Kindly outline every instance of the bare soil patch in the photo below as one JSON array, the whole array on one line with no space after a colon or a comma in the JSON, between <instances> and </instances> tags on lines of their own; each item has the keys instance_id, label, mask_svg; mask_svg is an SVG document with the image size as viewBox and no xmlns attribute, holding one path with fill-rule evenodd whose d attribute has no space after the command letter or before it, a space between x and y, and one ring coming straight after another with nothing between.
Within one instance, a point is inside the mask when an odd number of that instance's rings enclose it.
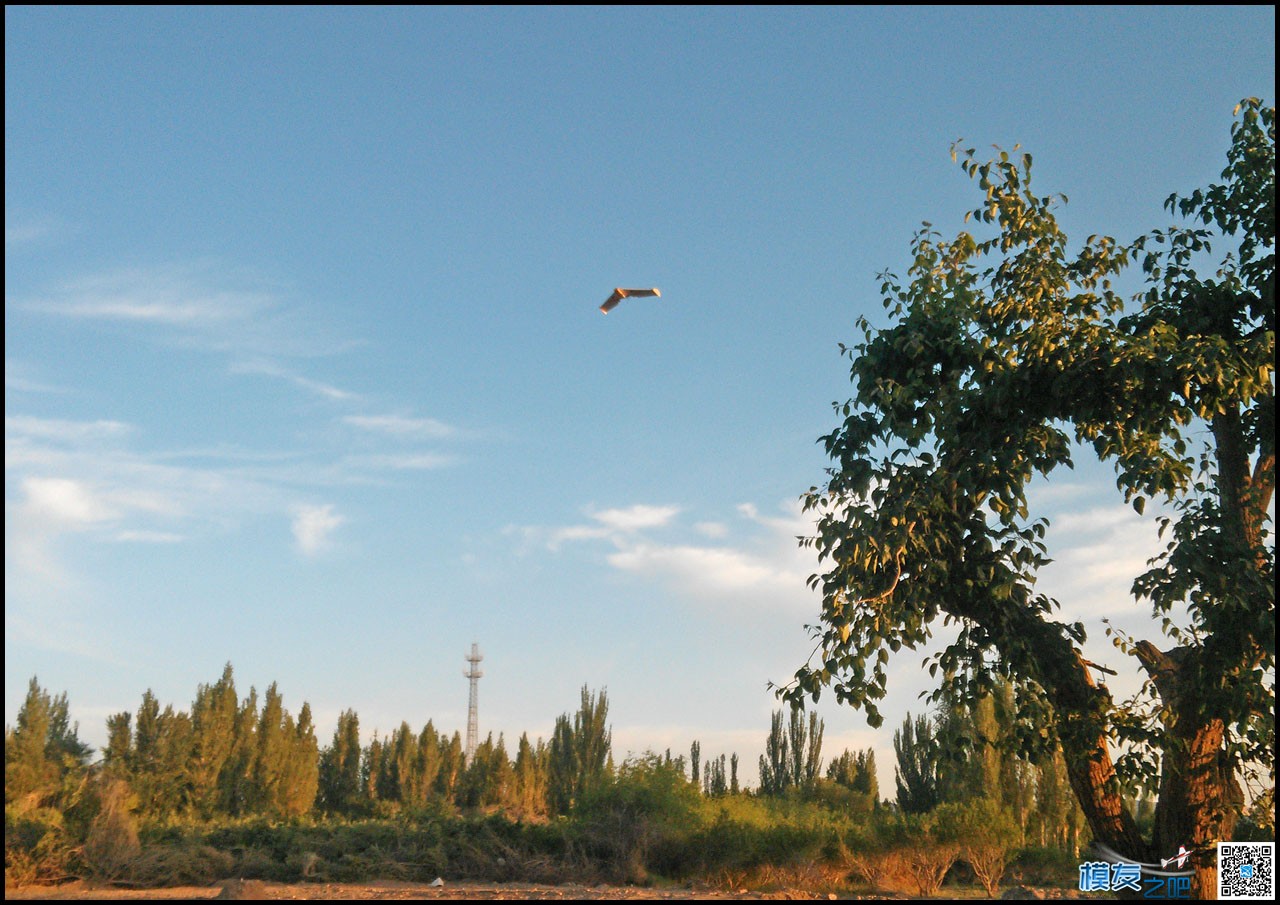
<instances>
[{"instance_id":1,"label":"bare soil patch","mask_svg":"<svg viewBox=\"0 0 1280 905\"><path fill-rule=\"evenodd\" d=\"M570 884L558 885L447 882L437 887L422 883L387 881L364 883L279 883L253 880L220 884L208 887L190 886L153 889L130 889L96 886L77 881L57 886L26 886L6 889L5 899L97 899L106 900L231 899L300 899L527 900L680 900L829 899L829 894L816 894L798 890L761 891L729 890L705 887L682 887L668 888Z\"/></svg>"},{"instance_id":2,"label":"bare soil patch","mask_svg":"<svg viewBox=\"0 0 1280 905\"><path fill-rule=\"evenodd\" d=\"M253 880L228 880L212 886L187 886L147 889L132 889L97 885L78 881L57 885L6 887L5 900L195 900L199 899L284 900L367 900L390 899L417 900L844 900L910 900L919 898L899 893L868 894L816 892L795 888L761 890L731 889L701 885L670 887L647 887L575 884L549 885L521 883L446 882L443 886L401 881L379 881L364 883L283 883ZM1015 887L1005 889L1004 899L1057 899L1081 897L1075 889ZM986 899L984 892L977 890L945 890L942 898L970 900Z\"/></svg>"}]
</instances>

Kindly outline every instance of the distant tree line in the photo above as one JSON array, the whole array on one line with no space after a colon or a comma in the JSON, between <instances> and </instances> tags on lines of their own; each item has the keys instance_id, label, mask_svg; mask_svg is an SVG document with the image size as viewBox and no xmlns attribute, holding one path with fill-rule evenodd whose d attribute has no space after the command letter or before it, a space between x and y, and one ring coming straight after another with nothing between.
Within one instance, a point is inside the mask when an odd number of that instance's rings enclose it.
<instances>
[{"instance_id":1,"label":"distant tree line","mask_svg":"<svg viewBox=\"0 0 1280 905\"><path fill-rule=\"evenodd\" d=\"M614 771L606 692L582 689L579 711L559 716L550 742L521 735L513 759L501 734L483 739L468 762L459 733L438 732L431 720L416 734L406 721L391 733L362 743L358 713L351 709L341 713L330 745L320 748L309 704L303 703L295 719L274 682L261 699L253 687L243 698L237 692L230 663L216 684L200 685L189 709L162 706L149 689L135 711L112 714L107 720L108 741L92 771L127 784L138 816L148 819L246 817L285 818L311 814L351 817L385 816L425 809L504 812L516 818L539 818L570 813L579 801L608 780ZM15 726L5 728L6 809L58 808L71 800L65 787L85 779L93 750L78 738L78 725L70 724L66 694L51 697L33 677Z\"/></svg>"},{"instance_id":2,"label":"distant tree line","mask_svg":"<svg viewBox=\"0 0 1280 905\"><path fill-rule=\"evenodd\" d=\"M1061 751L1053 751L1033 763L1017 751L1015 688L1007 682L999 684L995 693L968 702L946 695L934 716L907 716L900 729L894 732L896 804L904 814L930 814L942 805L985 801L1014 824L1020 844L1078 852L1087 839L1087 823L1070 788Z\"/></svg>"},{"instance_id":3,"label":"distant tree line","mask_svg":"<svg viewBox=\"0 0 1280 905\"><path fill-rule=\"evenodd\" d=\"M341 712L330 744L320 747L308 703L293 716L274 682L261 698L253 687L241 698L229 663L216 683L199 686L189 709L161 706L151 691L144 693L136 711L116 713L107 719L108 738L100 763L90 767L90 751L69 719L66 694L53 697L33 678L15 726L6 729L6 807L56 809L72 800L71 788L91 771L127 784L136 814L145 819L287 818L308 815L356 818L432 812L501 812L514 819L535 821L571 813L617 779L605 692L582 687L578 710L558 716L549 742L522 734L512 754L503 735L485 737L468 761L459 732L440 732L430 720L416 733L406 721L390 733L363 741L356 711ZM947 701L933 717L909 716L894 736L896 797L881 800L874 750L846 750L824 763L822 719L796 710L774 712L759 764L759 787L748 791L740 780L737 752L704 757L701 742L694 740L687 756L652 756L653 766L689 785L691 794L711 799L737 795L808 800L852 814L930 814L944 804L986 800L1015 825L1020 844L1078 851L1085 840L1085 823L1070 791L1060 753L1033 764L1016 754L1013 734L1014 690L1008 686L975 702ZM1134 798L1135 814L1144 800Z\"/></svg>"}]
</instances>

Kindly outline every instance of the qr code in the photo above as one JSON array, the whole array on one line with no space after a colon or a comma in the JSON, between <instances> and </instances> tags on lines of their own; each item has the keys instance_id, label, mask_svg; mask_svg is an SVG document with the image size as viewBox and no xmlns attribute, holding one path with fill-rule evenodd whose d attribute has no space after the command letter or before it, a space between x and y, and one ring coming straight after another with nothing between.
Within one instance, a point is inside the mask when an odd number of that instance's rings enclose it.
<instances>
[{"instance_id":1,"label":"qr code","mask_svg":"<svg viewBox=\"0 0 1280 905\"><path fill-rule=\"evenodd\" d=\"M1275 854L1275 842L1259 843L1218 843L1218 898L1223 899L1275 900L1274 858Z\"/></svg>"}]
</instances>

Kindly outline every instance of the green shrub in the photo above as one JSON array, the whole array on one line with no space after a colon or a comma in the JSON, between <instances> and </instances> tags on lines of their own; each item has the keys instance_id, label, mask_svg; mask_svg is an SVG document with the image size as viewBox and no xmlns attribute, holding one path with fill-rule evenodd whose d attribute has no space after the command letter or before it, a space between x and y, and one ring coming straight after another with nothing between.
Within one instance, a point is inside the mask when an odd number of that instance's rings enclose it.
<instances>
[{"instance_id":1,"label":"green shrub","mask_svg":"<svg viewBox=\"0 0 1280 905\"><path fill-rule=\"evenodd\" d=\"M1080 859L1070 853L1054 847L1029 847L1018 851L1007 868L1011 879L1017 882L1035 886L1068 887L1077 885Z\"/></svg>"},{"instance_id":2,"label":"green shrub","mask_svg":"<svg viewBox=\"0 0 1280 905\"><path fill-rule=\"evenodd\" d=\"M46 883L67 879L73 868L77 848L68 836L61 813L49 808L20 808L6 807L5 818L6 886Z\"/></svg>"},{"instance_id":3,"label":"green shrub","mask_svg":"<svg viewBox=\"0 0 1280 905\"><path fill-rule=\"evenodd\" d=\"M1019 841L1020 830L1013 816L996 801L984 798L958 805L949 814L952 836L961 846L961 856L969 866L977 880L982 884L989 897L994 898L1012 855Z\"/></svg>"},{"instance_id":4,"label":"green shrub","mask_svg":"<svg viewBox=\"0 0 1280 905\"><path fill-rule=\"evenodd\" d=\"M95 784L96 813L90 823L82 851L82 863L88 876L100 881L111 882L127 876L141 852L137 821L133 812L137 805L137 799L125 781L114 778L107 778Z\"/></svg>"},{"instance_id":5,"label":"green shrub","mask_svg":"<svg viewBox=\"0 0 1280 905\"><path fill-rule=\"evenodd\" d=\"M232 875L236 861L232 855L209 845L188 842L178 844L144 845L139 855L132 863L125 879L135 885L147 887L199 886L208 885Z\"/></svg>"},{"instance_id":6,"label":"green shrub","mask_svg":"<svg viewBox=\"0 0 1280 905\"><path fill-rule=\"evenodd\" d=\"M638 758L631 758L623 764L612 782L603 783L584 795L573 815L579 836L588 855L601 863L613 880L628 883L647 883L649 870L655 868L664 873L683 872L688 866L688 839L701 823L702 798L676 766L651 754Z\"/></svg>"}]
</instances>

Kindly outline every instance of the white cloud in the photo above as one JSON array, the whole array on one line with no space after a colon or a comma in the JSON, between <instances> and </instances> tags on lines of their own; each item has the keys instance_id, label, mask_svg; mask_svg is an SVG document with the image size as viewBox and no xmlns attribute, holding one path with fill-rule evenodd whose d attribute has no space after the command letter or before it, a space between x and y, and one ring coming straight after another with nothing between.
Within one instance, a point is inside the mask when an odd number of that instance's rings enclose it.
<instances>
[{"instance_id":1,"label":"white cloud","mask_svg":"<svg viewBox=\"0 0 1280 905\"><path fill-rule=\"evenodd\" d=\"M745 595L758 598L781 597L803 592L806 574L788 570L761 557L731 548L638 544L627 549L610 554L607 558L608 564L625 571L662 578L684 590L705 597L723 597Z\"/></svg>"},{"instance_id":2,"label":"white cloud","mask_svg":"<svg viewBox=\"0 0 1280 905\"><path fill-rule=\"evenodd\" d=\"M756 506L748 503L737 507L746 522L746 535L730 543L731 527L720 521L699 521L692 528L701 537L725 542L713 545L679 540L667 541L653 537L658 530L669 535L681 531L676 519L683 509L674 505L638 505L587 512L594 522L551 529L538 527L508 528L508 533L518 532L526 542L541 543L553 553L568 541L607 540L614 549L603 556L603 562L614 569L664 584L678 596L729 603L772 606L782 603L812 609L816 599L805 583L817 567L812 552L800 549L795 536L813 528L796 506L787 507L779 517L761 516Z\"/></svg>"},{"instance_id":3,"label":"white cloud","mask_svg":"<svg viewBox=\"0 0 1280 905\"><path fill-rule=\"evenodd\" d=\"M1056 532L1086 534L1113 533L1119 529L1131 529L1142 520L1133 511L1121 504L1112 506L1095 508L1079 512L1069 512L1051 517L1050 522L1050 529Z\"/></svg>"},{"instance_id":4,"label":"white cloud","mask_svg":"<svg viewBox=\"0 0 1280 905\"><path fill-rule=\"evenodd\" d=\"M532 526L508 526L504 532L518 534L526 543L541 544L551 551L556 553L565 542L608 539L617 547L627 546L640 531L668 526L681 509L675 506L656 506L640 504L634 506L593 511L588 509L586 513L595 523L572 525L555 528Z\"/></svg>"},{"instance_id":5,"label":"white cloud","mask_svg":"<svg viewBox=\"0 0 1280 905\"><path fill-rule=\"evenodd\" d=\"M591 513L591 517L598 521L608 528L623 532L633 532L645 529L666 526L681 510L674 506L659 506L635 505L624 509L610 509Z\"/></svg>"},{"instance_id":6,"label":"white cloud","mask_svg":"<svg viewBox=\"0 0 1280 905\"><path fill-rule=\"evenodd\" d=\"M556 552L564 542L608 538L612 533L610 529L601 526L578 525L557 529L551 532L547 540L547 548Z\"/></svg>"},{"instance_id":7,"label":"white cloud","mask_svg":"<svg viewBox=\"0 0 1280 905\"><path fill-rule=\"evenodd\" d=\"M196 268L175 266L149 269L133 268L66 281L49 294L26 304L31 309L76 319L125 321L177 326L209 326L244 320L272 305L271 295L259 292L210 287Z\"/></svg>"},{"instance_id":8,"label":"white cloud","mask_svg":"<svg viewBox=\"0 0 1280 905\"><path fill-rule=\"evenodd\" d=\"M66 390L43 381L30 374L28 368L17 362L6 360L5 365L5 391L39 394L64 394Z\"/></svg>"},{"instance_id":9,"label":"white cloud","mask_svg":"<svg viewBox=\"0 0 1280 905\"><path fill-rule=\"evenodd\" d=\"M114 513L98 494L82 482L63 478L25 477L20 484L22 502L6 506L6 588L12 580L16 586L41 586L61 593L72 585L72 577L56 554L57 539L66 533L86 531L112 518Z\"/></svg>"},{"instance_id":10,"label":"white cloud","mask_svg":"<svg viewBox=\"0 0 1280 905\"><path fill-rule=\"evenodd\" d=\"M435 419L392 415L381 415L348 416L342 419L345 424L364 430L409 439L440 439L455 436L457 432L456 428Z\"/></svg>"},{"instance_id":11,"label":"white cloud","mask_svg":"<svg viewBox=\"0 0 1280 905\"><path fill-rule=\"evenodd\" d=\"M183 535L167 532L128 530L120 532L115 536L115 540L122 542L154 543L167 544L181 542L185 539Z\"/></svg>"},{"instance_id":12,"label":"white cloud","mask_svg":"<svg viewBox=\"0 0 1280 905\"><path fill-rule=\"evenodd\" d=\"M292 531L299 551L306 556L314 556L328 545L330 535L343 523L344 519L335 513L332 504L320 505L302 505L295 507L292 523Z\"/></svg>"},{"instance_id":13,"label":"white cloud","mask_svg":"<svg viewBox=\"0 0 1280 905\"><path fill-rule=\"evenodd\" d=\"M308 391L334 401L346 401L360 398L354 393L325 383L301 376L273 362L260 361L234 363L229 370L234 374L254 374L279 378Z\"/></svg>"},{"instance_id":14,"label":"white cloud","mask_svg":"<svg viewBox=\"0 0 1280 905\"><path fill-rule=\"evenodd\" d=\"M353 466L370 468L414 471L419 470L433 470L447 467L456 464L458 460L455 456L445 454L425 453L411 454L386 454L348 457L345 461Z\"/></svg>"},{"instance_id":15,"label":"white cloud","mask_svg":"<svg viewBox=\"0 0 1280 905\"><path fill-rule=\"evenodd\" d=\"M28 416L5 416L5 437L20 436L67 444L81 443L118 437L128 434L131 429L129 425L112 420L78 421L39 418Z\"/></svg>"},{"instance_id":16,"label":"white cloud","mask_svg":"<svg viewBox=\"0 0 1280 905\"><path fill-rule=\"evenodd\" d=\"M21 483L26 500L23 507L30 517L40 522L54 526L75 529L103 521L113 516L111 509L83 484L73 480L57 478L27 478Z\"/></svg>"},{"instance_id":17,"label":"white cloud","mask_svg":"<svg viewBox=\"0 0 1280 905\"><path fill-rule=\"evenodd\" d=\"M349 338L323 338L323 325L313 314L290 301L283 289L253 273L240 273L220 262L203 261L170 265L124 268L63 281L50 289L6 302L27 311L84 323L112 324L147 333L179 345L209 349L242 356L262 356L269 359L285 356L329 354L361 344ZM332 389L317 383L316 391Z\"/></svg>"},{"instance_id":18,"label":"white cloud","mask_svg":"<svg viewBox=\"0 0 1280 905\"><path fill-rule=\"evenodd\" d=\"M6 211L5 238L6 251L24 245L38 242L53 237L59 232L61 225L57 220L51 217L29 218L19 221L16 217L12 220Z\"/></svg>"}]
</instances>

